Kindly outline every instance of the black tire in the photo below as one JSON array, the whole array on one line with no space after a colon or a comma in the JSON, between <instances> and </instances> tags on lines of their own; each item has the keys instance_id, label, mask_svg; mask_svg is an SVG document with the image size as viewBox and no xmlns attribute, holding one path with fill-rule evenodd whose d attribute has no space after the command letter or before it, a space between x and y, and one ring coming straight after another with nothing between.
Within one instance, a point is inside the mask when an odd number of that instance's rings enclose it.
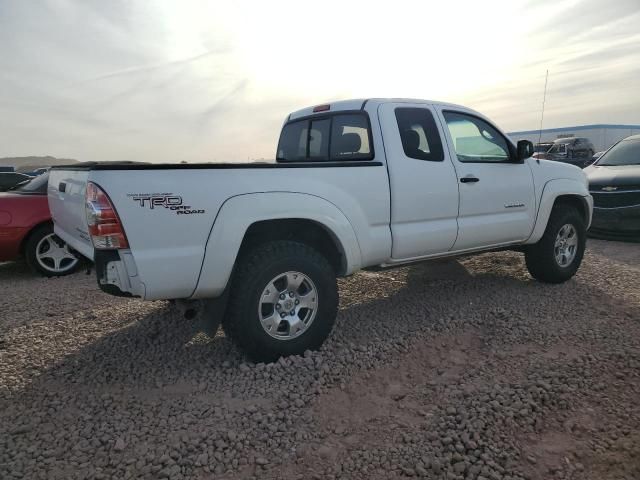
<instances>
[{"instance_id":1,"label":"black tire","mask_svg":"<svg viewBox=\"0 0 640 480\"><path fill-rule=\"evenodd\" d=\"M29 267L34 273L49 277L56 277L68 275L76 271L81 262L79 256L74 253L75 261L68 259L63 259L58 270L53 262L39 261L37 255L37 249L42 247L41 242L47 237L54 234L52 225L46 224L34 229L30 234L25 244L24 251L26 262ZM59 246L66 246L65 242L55 236L51 239Z\"/></svg>"},{"instance_id":2,"label":"black tire","mask_svg":"<svg viewBox=\"0 0 640 480\"><path fill-rule=\"evenodd\" d=\"M584 218L577 209L571 206L562 204L554 206L545 231L541 239L535 244L528 247L525 251L526 266L530 274L537 280L548 283L562 283L574 276L580 266L584 253L586 242L586 230ZM556 239L560 231L565 225L572 225L577 235L577 243L574 257L567 265L562 266L556 258L556 252L555 247Z\"/></svg>"},{"instance_id":3,"label":"black tire","mask_svg":"<svg viewBox=\"0 0 640 480\"><path fill-rule=\"evenodd\" d=\"M318 349L330 333L336 319L338 303L338 292L335 272L325 257L307 245L291 241L274 241L259 246L244 254L238 261L231 285L226 313L222 323L225 333L255 361L270 362L282 356L301 354L305 351ZM274 338L262 327L259 311L263 291L274 278L287 272L299 272L312 281L317 293L317 307L313 318L306 329L295 338L285 339Z\"/></svg>"}]
</instances>

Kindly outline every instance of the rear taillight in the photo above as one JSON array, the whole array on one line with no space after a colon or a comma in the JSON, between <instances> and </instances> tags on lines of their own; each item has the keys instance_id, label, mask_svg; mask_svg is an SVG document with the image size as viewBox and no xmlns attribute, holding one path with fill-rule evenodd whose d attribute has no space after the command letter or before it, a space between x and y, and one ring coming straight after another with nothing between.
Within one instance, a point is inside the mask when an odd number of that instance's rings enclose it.
<instances>
[{"instance_id":1,"label":"rear taillight","mask_svg":"<svg viewBox=\"0 0 640 480\"><path fill-rule=\"evenodd\" d=\"M108 196L102 189L92 182L88 182L85 195L86 201L85 205L88 228L95 249L119 249L128 248L128 242L124 230L117 214Z\"/></svg>"}]
</instances>

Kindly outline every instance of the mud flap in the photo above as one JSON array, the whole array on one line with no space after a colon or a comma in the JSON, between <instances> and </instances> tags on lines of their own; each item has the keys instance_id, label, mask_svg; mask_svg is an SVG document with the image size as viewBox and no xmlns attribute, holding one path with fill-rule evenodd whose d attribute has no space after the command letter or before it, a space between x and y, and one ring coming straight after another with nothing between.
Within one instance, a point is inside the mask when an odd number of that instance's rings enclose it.
<instances>
[{"instance_id":1,"label":"mud flap","mask_svg":"<svg viewBox=\"0 0 640 480\"><path fill-rule=\"evenodd\" d=\"M215 336L221 323L226 310L227 296L225 295L217 298L196 300L187 300L177 299L172 302L179 313L186 321L193 321L192 325L194 334L201 332L212 338Z\"/></svg>"}]
</instances>

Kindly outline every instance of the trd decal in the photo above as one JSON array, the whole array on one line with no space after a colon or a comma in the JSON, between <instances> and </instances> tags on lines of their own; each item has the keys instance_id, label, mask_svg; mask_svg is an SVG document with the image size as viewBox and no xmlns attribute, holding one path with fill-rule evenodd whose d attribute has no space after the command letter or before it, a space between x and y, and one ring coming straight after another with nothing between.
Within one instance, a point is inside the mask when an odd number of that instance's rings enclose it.
<instances>
[{"instance_id":1,"label":"trd decal","mask_svg":"<svg viewBox=\"0 0 640 480\"><path fill-rule=\"evenodd\" d=\"M131 198L142 208L148 208L152 210L160 208L164 208L173 211L178 215L201 214L205 213L205 209L194 209L192 206L184 204L182 196L171 193L153 193L151 194L127 194L127 196Z\"/></svg>"}]
</instances>

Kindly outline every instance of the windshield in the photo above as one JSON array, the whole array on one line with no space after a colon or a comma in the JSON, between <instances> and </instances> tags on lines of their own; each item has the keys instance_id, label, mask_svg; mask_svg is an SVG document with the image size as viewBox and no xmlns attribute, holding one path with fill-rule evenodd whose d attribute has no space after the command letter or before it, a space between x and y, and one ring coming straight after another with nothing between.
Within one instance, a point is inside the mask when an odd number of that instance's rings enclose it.
<instances>
[{"instance_id":1,"label":"windshield","mask_svg":"<svg viewBox=\"0 0 640 480\"><path fill-rule=\"evenodd\" d=\"M26 182L18 185L12 189L13 191L31 193L46 193L47 189L48 180L49 174L45 173Z\"/></svg>"},{"instance_id":2,"label":"windshield","mask_svg":"<svg viewBox=\"0 0 640 480\"><path fill-rule=\"evenodd\" d=\"M561 143L557 143L559 144L554 144L548 152L549 153L562 154L566 154L567 150L567 144Z\"/></svg>"},{"instance_id":3,"label":"windshield","mask_svg":"<svg viewBox=\"0 0 640 480\"><path fill-rule=\"evenodd\" d=\"M640 165L640 139L629 139L621 141L615 145L597 160L597 165L604 166L636 165Z\"/></svg>"}]
</instances>

